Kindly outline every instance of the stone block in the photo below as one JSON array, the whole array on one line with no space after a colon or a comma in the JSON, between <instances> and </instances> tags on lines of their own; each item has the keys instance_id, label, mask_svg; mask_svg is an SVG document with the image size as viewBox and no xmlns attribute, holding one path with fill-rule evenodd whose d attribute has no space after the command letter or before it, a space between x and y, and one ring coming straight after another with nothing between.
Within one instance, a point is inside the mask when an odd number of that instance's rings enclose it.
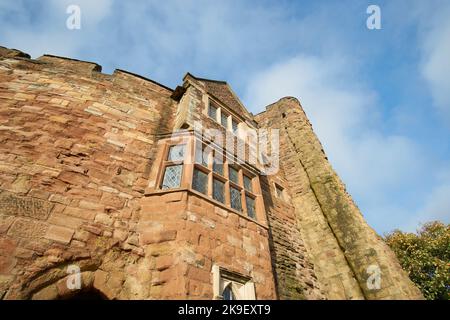
<instances>
[{"instance_id":1,"label":"stone block","mask_svg":"<svg viewBox=\"0 0 450 320\"><path fill-rule=\"evenodd\" d=\"M143 245L149 244L158 243L174 240L176 238L177 232L176 230L161 230L163 231L147 232L143 231L140 235L140 243Z\"/></svg>"},{"instance_id":2,"label":"stone block","mask_svg":"<svg viewBox=\"0 0 450 320\"><path fill-rule=\"evenodd\" d=\"M68 244L71 240L74 234L74 230L72 229L67 228L58 226L50 226L45 236L45 238L51 240L65 244Z\"/></svg>"}]
</instances>

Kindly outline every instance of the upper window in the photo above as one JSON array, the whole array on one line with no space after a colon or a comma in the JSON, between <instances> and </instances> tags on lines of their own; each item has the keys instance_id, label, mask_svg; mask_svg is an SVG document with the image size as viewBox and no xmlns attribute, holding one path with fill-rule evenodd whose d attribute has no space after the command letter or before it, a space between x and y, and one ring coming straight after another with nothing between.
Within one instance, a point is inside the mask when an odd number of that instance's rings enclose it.
<instances>
[{"instance_id":1,"label":"upper window","mask_svg":"<svg viewBox=\"0 0 450 320\"><path fill-rule=\"evenodd\" d=\"M226 128L228 128L228 116L222 109L221 114L221 125Z\"/></svg>"},{"instance_id":2,"label":"upper window","mask_svg":"<svg viewBox=\"0 0 450 320\"><path fill-rule=\"evenodd\" d=\"M237 134L238 130L238 124L239 122L226 111L221 107L217 106L215 103L210 100L209 102L208 109L208 116L214 120L214 121L218 122L224 127L235 134ZM220 109L220 119L218 119L218 115ZM231 122L227 121L231 117Z\"/></svg>"},{"instance_id":3,"label":"upper window","mask_svg":"<svg viewBox=\"0 0 450 320\"><path fill-rule=\"evenodd\" d=\"M209 104L208 113L209 117L210 117L216 121L217 121L217 112L218 108L210 102Z\"/></svg>"},{"instance_id":4,"label":"upper window","mask_svg":"<svg viewBox=\"0 0 450 320\"><path fill-rule=\"evenodd\" d=\"M185 152L185 144L179 145L173 145L169 147L165 159L163 167L163 173L164 171L161 187L161 189L170 189L179 188L181 184L182 173L183 169L183 164Z\"/></svg>"},{"instance_id":5,"label":"upper window","mask_svg":"<svg viewBox=\"0 0 450 320\"><path fill-rule=\"evenodd\" d=\"M238 128L238 124L233 118L232 121L232 132L235 134L237 134Z\"/></svg>"}]
</instances>

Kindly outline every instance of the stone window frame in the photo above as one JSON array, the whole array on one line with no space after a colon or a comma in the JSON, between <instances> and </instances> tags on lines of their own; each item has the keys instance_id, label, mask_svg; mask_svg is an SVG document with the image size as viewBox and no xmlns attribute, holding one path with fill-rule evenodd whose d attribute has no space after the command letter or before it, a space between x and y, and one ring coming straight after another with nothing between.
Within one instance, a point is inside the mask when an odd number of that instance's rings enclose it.
<instances>
[{"instance_id":1,"label":"stone window frame","mask_svg":"<svg viewBox=\"0 0 450 320\"><path fill-rule=\"evenodd\" d=\"M236 300L256 300L255 285L251 277L245 275L237 272L228 270L216 264L214 264L211 271L213 280L213 300L223 300L223 292L227 287L230 288Z\"/></svg>"},{"instance_id":2,"label":"stone window frame","mask_svg":"<svg viewBox=\"0 0 450 320\"><path fill-rule=\"evenodd\" d=\"M274 193L276 197L277 198L285 202L288 202L289 198L286 192L286 188L281 184L276 182L273 182L274 189ZM281 197L279 194L279 189L281 192Z\"/></svg>"},{"instance_id":3,"label":"stone window frame","mask_svg":"<svg viewBox=\"0 0 450 320\"><path fill-rule=\"evenodd\" d=\"M205 145L212 149L222 149L209 142L204 142L192 132L184 132L177 135L171 134L161 135L157 143L158 146L154 163L149 176L149 184L145 191L146 195L155 193L168 192L187 190L212 203L213 205L232 212L240 216L256 223L266 228L267 220L263 196L259 176L255 168L247 168L248 164L242 163L235 163L239 168L238 174L239 180L238 188L241 192L241 204L243 208L241 211L231 208L230 197L230 183L228 173L228 161L226 160L224 166L224 174L223 176L216 173L212 174L212 153L208 154L207 167L196 163L196 156L195 152L197 144ZM185 155L183 166L181 182L179 188L169 189L161 189L166 166L173 162L166 161L170 146L178 144L186 144ZM249 194L255 199L255 217L248 216L245 201L245 194L243 188L242 174L246 173L252 176L253 192ZM225 203L214 200L212 196L212 176L218 177L226 182L225 189ZM208 180L207 192L203 193L194 189L193 186L194 170L196 168L208 175L207 182ZM223 151L225 159L234 156Z\"/></svg>"},{"instance_id":4,"label":"stone window frame","mask_svg":"<svg viewBox=\"0 0 450 320\"><path fill-rule=\"evenodd\" d=\"M194 155L195 162L193 165L193 170L199 170L208 174L208 181L207 196L213 201L225 205L227 209L235 211L253 220L262 221L263 212L262 205L262 193L260 189L259 180L257 175L237 164L230 164L229 159L220 148L216 148L203 142L198 139L195 139L194 153L199 150L199 143L202 147L202 152L208 147L207 166L197 163L198 155ZM213 198L213 180L216 179L225 183L225 202L221 203ZM237 189L241 195L241 210L233 208L231 202L231 187ZM213 162L216 157L212 154L218 152L223 156L223 175L214 171L213 168ZM246 196L254 199L254 210L255 216L249 215ZM238 171L238 183L233 182L230 178L229 173L229 167L231 166ZM251 179L252 190L247 190L244 186L244 175ZM203 195L200 191L196 191Z\"/></svg>"},{"instance_id":5,"label":"stone window frame","mask_svg":"<svg viewBox=\"0 0 450 320\"><path fill-rule=\"evenodd\" d=\"M193 142L189 137L182 136L180 137L176 137L160 140L159 142L162 146L159 151L159 153L155 159L155 163L158 163L158 167L156 169L156 174L154 187L156 190L165 191L181 189L189 187L190 183L189 179L192 180L192 174L189 170L189 166L185 165L192 162ZM180 182L180 186L176 188L164 189L163 190L162 185L166 168L172 165L182 165L181 175ZM185 145L185 150L184 159L180 161L172 161L168 160L169 151L171 147L177 145Z\"/></svg>"},{"instance_id":6,"label":"stone window frame","mask_svg":"<svg viewBox=\"0 0 450 320\"><path fill-rule=\"evenodd\" d=\"M180 144L172 144L166 145L166 147L163 158L161 170L162 174L162 178L159 185L159 188L164 190L175 189L180 188L183 176L184 170L184 166L187 150L187 144L183 143L178 143ZM167 168L174 166L181 166L181 170L179 179L180 181L178 186L174 188L164 188L163 185L164 180ZM183 159L179 160L169 160L170 150L173 148L178 146L182 146L184 148L184 152Z\"/></svg>"}]
</instances>

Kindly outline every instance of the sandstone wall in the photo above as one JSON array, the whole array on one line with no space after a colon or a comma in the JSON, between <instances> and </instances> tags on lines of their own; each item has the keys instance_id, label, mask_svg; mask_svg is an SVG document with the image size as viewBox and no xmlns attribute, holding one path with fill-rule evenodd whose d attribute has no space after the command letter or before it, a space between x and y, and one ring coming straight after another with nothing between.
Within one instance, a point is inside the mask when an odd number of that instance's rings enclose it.
<instances>
[{"instance_id":1,"label":"sandstone wall","mask_svg":"<svg viewBox=\"0 0 450 320\"><path fill-rule=\"evenodd\" d=\"M318 281L310 258L306 250L300 230L294 208L289 198L285 199L280 199L275 194L275 182L283 186L287 186L282 169L277 175L268 177L266 176L261 177L261 185L264 197L270 233L270 238L273 269L276 281L278 294L280 299L323 299L326 297Z\"/></svg>"},{"instance_id":2,"label":"sandstone wall","mask_svg":"<svg viewBox=\"0 0 450 320\"><path fill-rule=\"evenodd\" d=\"M173 91L142 77L118 70L112 75L101 74L98 64L51 56L46 56L33 60L23 53L1 48L0 64L0 299L46 299L69 298L75 293L67 288L69 266L80 267L84 290L95 290L108 299L211 299L213 295L211 268L213 263L252 278L258 299L277 299L272 269L267 226L214 205L192 191L182 190L147 193L146 189L155 183L152 173L159 170L160 163L156 163L161 135L171 133L176 120L177 102L171 98ZM192 90L193 109L196 120L202 118L201 91Z\"/></svg>"},{"instance_id":3,"label":"sandstone wall","mask_svg":"<svg viewBox=\"0 0 450 320\"><path fill-rule=\"evenodd\" d=\"M71 263L80 266L86 286L95 286L110 298L149 298L152 262L139 242L138 225L140 209L139 199L143 196L153 158L155 133L169 130L175 109L170 90L152 82L117 69L112 76L99 73L100 67L96 64L48 56L35 60L27 59L26 55L2 48L0 61L0 298L8 299L23 298L55 298L66 294L64 284L67 268Z\"/></svg>"},{"instance_id":4,"label":"sandstone wall","mask_svg":"<svg viewBox=\"0 0 450 320\"><path fill-rule=\"evenodd\" d=\"M366 224L326 159L321 146L296 99L283 99L255 117L261 127L281 129L281 170L277 175L260 178L267 217L262 217L256 222L210 201L190 190L149 192L147 187L155 185L154 173L159 171L158 155L161 134L171 133L173 128L185 128L196 120L202 120L204 126L224 130L206 115L205 86L193 78L177 93L155 82L118 69L111 75L102 74L98 64L46 55L36 60L21 52L0 47L0 299L45 299L68 298L74 293L67 289L68 266L75 265L81 269L83 288L96 290L109 299L213 298L211 268L214 263L252 278L256 287L256 297L262 299L344 299L413 298L422 297L401 269L392 253ZM382 289L375 291L366 289L367 267L373 264L379 265L382 272ZM281 200L275 196L274 181L286 187L287 199ZM246 114L245 121L252 122Z\"/></svg>"},{"instance_id":5,"label":"sandstone wall","mask_svg":"<svg viewBox=\"0 0 450 320\"><path fill-rule=\"evenodd\" d=\"M186 190L164 193L150 194L141 201L142 205L141 218L138 226L142 230L141 239L143 245L158 243L163 239L170 240L163 244L148 246L149 256L156 256L156 269L152 274L152 296L157 296L161 298L172 298L212 299L213 293L211 270L213 264L218 264L231 271L251 277L255 284L256 299L272 299L276 298L271 266L267 228L245 217L237 215L230 210L216 206L193 191Z\"/></svg>"},{"instance_id":6,"label":"sandstone wall","mask_svg":"<svg viewBox=\"0 0 450 320\"><path fill-rule=\"evenodd\" d=\"M299 103L295 98L285 98L267 107L267 111L255 116L260 126L280 129L281 141L280 151L282 164L291 190L292 199L299 222L299 226L312 259L318 279L328 298L335 299L412 299L423 297L401 268L393 253L376 233L367 225L358 209L346 191L343 184L331 167L324 153L323 149ZM367 270L372 265L379 267L381 271L381 289L371 289L366 285L370 274Z\"/></svg>"}]
</instances>

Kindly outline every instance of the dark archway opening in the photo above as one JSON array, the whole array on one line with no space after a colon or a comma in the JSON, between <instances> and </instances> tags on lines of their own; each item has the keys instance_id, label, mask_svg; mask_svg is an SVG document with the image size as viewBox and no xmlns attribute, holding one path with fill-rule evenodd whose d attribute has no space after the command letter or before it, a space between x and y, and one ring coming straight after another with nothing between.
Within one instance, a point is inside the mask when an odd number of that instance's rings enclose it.
<instances>
[{"instance_id":1,"label":"dark archway opening","mask_svg":"<svg viewBox=\"0 0 450 320\"><path fill-rule=\"evenodd\" d=\"M89 288L91 289L80 291L68 297L63 298L62 300L108 300L108 298L103 294L99 291L93 288Z\"/></svg>"}]
</instances>

